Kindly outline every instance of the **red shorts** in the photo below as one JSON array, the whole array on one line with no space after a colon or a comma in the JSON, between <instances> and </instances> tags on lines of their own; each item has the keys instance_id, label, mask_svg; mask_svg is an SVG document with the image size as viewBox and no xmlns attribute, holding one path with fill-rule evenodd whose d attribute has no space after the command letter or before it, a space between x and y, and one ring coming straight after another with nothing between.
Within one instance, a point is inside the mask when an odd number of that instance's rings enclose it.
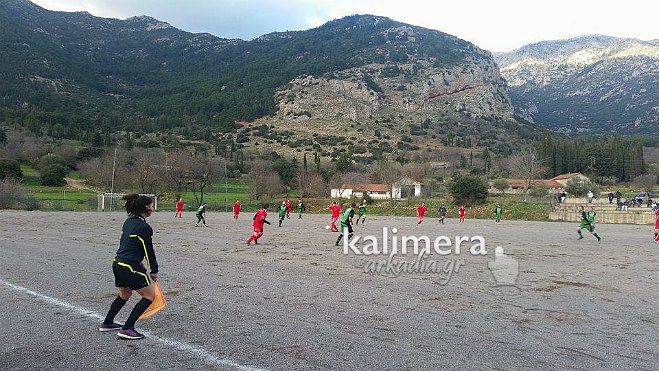
<instances>
[{"instance_id":1,"label":"red shorts","mask_svg":"<svg viewBox=\"0 0 659 371\"><path fill-rule=\"evenodd\" d=\"M254 233L261 234L263 233L263 227L259 227L255 226L253 228Z\"/></svg>"}]
</instances>

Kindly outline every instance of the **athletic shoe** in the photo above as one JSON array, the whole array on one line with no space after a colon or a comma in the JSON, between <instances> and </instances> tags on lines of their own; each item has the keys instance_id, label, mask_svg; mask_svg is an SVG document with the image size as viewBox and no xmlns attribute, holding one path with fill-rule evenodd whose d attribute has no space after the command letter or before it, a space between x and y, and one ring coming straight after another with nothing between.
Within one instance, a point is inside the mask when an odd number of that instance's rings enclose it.
<instances>
[{"instance_id":1,"label":"athletic shoe","mask_svg":"<svg viewBox=\"0 0 659 371\"><path fill-rule=\"evenodd\" d=\"M131 329L123 329L121 330L117 333L118 337L126 339L133 340L143 339L144 335L138 332L133 328L129 328Z\"/></svg>"},{"instance_id":2,"label":"athletic shoe","mask_svg":"<svg viewBox=\"0 0 659 371\"><path fill-rule=\"evenodd\" d=\"M584 238L585 237L582 236L578 237L578 240L580 240Z\"/></svg>"},{"instance_id":3,"label":"athletic shoe","mask_svg":"<svg viewBox=\"0 0 659 371\"><path fill-rule=\"evenodd\" d=\"M600 242L601 240L602 239L598 236L595 237L597 237L597 241Z\"/></svg>"},{"instance_id":4,"label":"athletic shoe","mask_svg":"<svg viewBox=\"0 0 659 371\"><path fill-rule=\"evenodd\" d=\"M121 324L115 323L114 322L111 324L104 324L103 322L99 328L100 333L101 332L107 332L121 330L122 326Z\"/></svg>"}]
</instances>

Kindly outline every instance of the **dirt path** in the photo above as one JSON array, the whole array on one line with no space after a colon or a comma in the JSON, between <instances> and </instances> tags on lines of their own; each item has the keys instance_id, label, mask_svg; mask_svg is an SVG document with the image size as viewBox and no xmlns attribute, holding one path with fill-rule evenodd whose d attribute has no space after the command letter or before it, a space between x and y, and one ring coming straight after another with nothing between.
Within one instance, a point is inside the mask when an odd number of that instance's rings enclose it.
<instances>
[{"instance_id":1,"label":"dirt path","mask_svg":"<svg viewBox=\"0 0 659 371\"><path fill-rule=\"evenodd\" d=\"M65 177L64 179L69 187L79 190L87 190L95 192L99 192L98 190L93 188L93 187L86 186L82 180L72 179L74 178Z\"/></svg>"}]
</instances>

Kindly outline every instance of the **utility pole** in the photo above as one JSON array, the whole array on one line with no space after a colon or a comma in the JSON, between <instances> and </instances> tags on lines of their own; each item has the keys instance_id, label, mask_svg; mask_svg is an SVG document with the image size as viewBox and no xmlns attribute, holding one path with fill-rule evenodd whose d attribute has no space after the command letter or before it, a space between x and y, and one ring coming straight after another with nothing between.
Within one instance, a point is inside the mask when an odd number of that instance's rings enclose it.
<instances>
[{"instance_id":1,"label":"utility pole","mask_svg":"<svg viewBox=\"0 0 659 371\"><path fill-rule=\"evenodd\" d=\"M114 183L116 166L117 148L116 146L115 148L114 155L112 172L111 187L111 210L114 210Z\"/></svg>"},{"instance_id":2,"label":"utility pole","mask_svg":"<svg viewBox=\"0 0 659 371\"><path fill-rule=\"evenodd\" d=\"M224 166L225 186L225 211L228 212L228 179L227 168L228 154L225 147L225 161Z\"/></svg>"}]
</instances>

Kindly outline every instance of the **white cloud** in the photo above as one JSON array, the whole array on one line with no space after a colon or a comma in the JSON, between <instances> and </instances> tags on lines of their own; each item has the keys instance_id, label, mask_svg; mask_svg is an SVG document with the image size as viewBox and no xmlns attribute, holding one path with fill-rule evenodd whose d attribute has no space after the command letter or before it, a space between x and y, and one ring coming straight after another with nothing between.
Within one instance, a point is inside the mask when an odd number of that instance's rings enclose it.
<instances>
[{"instance_id":1,"label":"white cloud","mask_svg":"<svg viewBox=\"0 0 659 371\"><path fill-rule=\"evenodd\" d=\"M235 37L250 39L272 31L300 30L318 26L330 20L352 14L371 14L384 16L406 23L443 31L472 42L480 47L494 51L510 50L532 42L597 33L620 37L633 37L647 40L659 38L659 1L630 0L626 1L560 0L546 1L498 0L429 1L425 0L316 0L190 0L186 1L162 0L32 0L37 4L49 9L70 11L85 10L96 16L124 18L136 15L149 15L191 32L208 32L221 37Z\"/></svg>"}]
</instances>

